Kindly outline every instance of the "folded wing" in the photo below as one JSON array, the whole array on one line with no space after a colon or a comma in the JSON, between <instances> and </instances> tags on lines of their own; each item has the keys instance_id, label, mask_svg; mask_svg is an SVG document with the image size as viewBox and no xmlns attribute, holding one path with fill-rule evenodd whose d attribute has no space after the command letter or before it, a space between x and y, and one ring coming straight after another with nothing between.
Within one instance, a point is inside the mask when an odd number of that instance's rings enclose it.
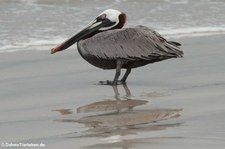
<instances>
[{"instance_id":1,"label":"folded wing","mask_svg":"<svg viewBox=\"0 0 225 149\"><path fill-rule=\"evenodd\" d=\"M87 56L96 57L102 59L116 59L121 58L119 59L136 60L143 60L162 59L166 59L176 57L182 57L183 51L179 48L180 44L176 42L172 41L168 41L161 36L160 34L153 30L143 26L137 26L139 27L119 29L106 31L85 40L79 41L78 47L83 55Z\"/></svg>"}]
</instances>

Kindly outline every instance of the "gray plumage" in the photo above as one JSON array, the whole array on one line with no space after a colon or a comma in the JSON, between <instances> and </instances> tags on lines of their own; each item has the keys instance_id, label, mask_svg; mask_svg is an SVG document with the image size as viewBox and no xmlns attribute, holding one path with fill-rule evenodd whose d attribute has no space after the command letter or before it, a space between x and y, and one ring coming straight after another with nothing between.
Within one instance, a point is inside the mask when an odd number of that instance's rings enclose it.
<instances>
[{"instance_id":1,"label":"gray plumage","mask_svg":"<svg viewBox=\"0 0 225 149\"><path fill-rule=\"evenodd\" d=\"M78 46L78 50L82 57L90 63L95 66L104 69L115 69L117 65L117 61L118 59L122 61L121 68L125 68L129 69L142 66L147 64L156 62L171 58L182 57L183 51L179 48L180 44L176 42L165 40L160 34L153 30L143 26L138 26L138 27L118 29L110 30L99 33L92 37L84 40L80 40L77 45Z\"/></svg>"}]
</instances>

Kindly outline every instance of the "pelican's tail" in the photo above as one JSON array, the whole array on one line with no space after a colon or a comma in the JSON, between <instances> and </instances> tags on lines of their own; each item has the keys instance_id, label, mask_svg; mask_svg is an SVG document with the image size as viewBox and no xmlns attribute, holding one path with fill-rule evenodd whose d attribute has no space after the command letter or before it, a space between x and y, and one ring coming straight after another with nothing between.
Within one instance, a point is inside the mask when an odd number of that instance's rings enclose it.
<instances>
[{"instance_id":1,"label":"pelican's tail","mask_svg":"<svg viewBox=\"0 0 225 149\"><path fill-rule=\"evenodd\" d=\"M181 44L177 42L173 41L167 41L165 46L170 49L171 54L175 55L177 57L183 57L183 53L184 55L183 50L181 50L179 46L181 46Z\"/></svg>"}]
</instances>

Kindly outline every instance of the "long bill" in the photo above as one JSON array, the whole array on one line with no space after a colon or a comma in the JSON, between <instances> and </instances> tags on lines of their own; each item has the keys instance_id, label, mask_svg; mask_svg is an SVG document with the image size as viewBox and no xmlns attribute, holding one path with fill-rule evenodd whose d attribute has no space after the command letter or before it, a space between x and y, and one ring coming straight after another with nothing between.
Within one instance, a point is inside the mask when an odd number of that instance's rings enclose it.
<instances>
[{"instance_id":1,"label":"long bill","mask_svg":"<svg viewBox=\"0 0 225 149\"><path fill-rule=\"evenodd\" d=\"M85 28L73 36L62 43L51 49L51 54L53 54L59 51L65 50L66 49L75 43L84 38L87 37L91 34L96 31L102 27L106 26L110 26L112 22L108 21L110 20L105 20L99 21L95 20L91 22L85 27Z\"/></svg>"}]
</instances>

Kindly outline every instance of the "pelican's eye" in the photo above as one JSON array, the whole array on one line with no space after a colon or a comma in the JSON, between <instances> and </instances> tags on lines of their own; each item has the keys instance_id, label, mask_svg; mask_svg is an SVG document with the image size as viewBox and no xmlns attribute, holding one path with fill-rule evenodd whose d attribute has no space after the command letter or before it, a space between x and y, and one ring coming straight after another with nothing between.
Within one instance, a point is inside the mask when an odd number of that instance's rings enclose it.
<instances>
[{"instance_id":1,"label":"pelican's eye","mask_svg":"<svg viewBox=\"0 0 225 149\"><path fill-rule=\"evenodd\" d=\"M105 19L106 19L106 14L103 14L101 15L96 18L97 22L99 22Z\"/></svg>"}]
</instances>

